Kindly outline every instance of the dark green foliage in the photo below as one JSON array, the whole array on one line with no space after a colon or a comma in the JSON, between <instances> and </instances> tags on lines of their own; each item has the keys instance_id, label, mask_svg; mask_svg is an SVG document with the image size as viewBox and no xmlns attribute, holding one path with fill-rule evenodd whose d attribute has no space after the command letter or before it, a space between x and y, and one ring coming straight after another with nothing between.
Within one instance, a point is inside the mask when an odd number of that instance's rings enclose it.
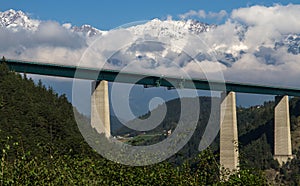
<instances>
[{"instance_id":1,"label":"dark green foliage","mask_svg":"<svg viewBox=\"0 0 300 186\"><path fill-rule=\"evenodd\" d=\"M291 185L300 185L300 147L299 150L295 152L295 158L293 159L289 162L284 165L280 168L281 175L278 177L277 178L277 182L279 182L286 185L288 184Z\"/></svg>"},{"instance_id":2,"label":"dark green foliage","mask_svg":"<svg viewBox=\"0 0 300 186\"><path fill-rule=\"evenodd\" d=\"M0 64L0 130L2 131L1 136L11 136L19 141L24 151L30 150L35 154L35 150L34 148L37 144L48 147L44 152L44 154L51 153L52 146L58 147L62 153L66 153L70 149L74 149L74 153L79 153L81 150L79 145L83 143L83 139L80 135L74 119L73 108L64 95L59 96L54 93L52 89L48 89L39 82L37 87L31 79L23 78L19 75L15 75L15 73L9 72L5 64Z\"/></svg>"},{"instance_id":3,"label":"dark green foliage","mask_svg":"<svg viewBox=\"0 0 300 186\"><path fill-rule=\"evenodd\" d=\"M255 168L263 170L270 168L277 168L278 166L278 162L274 160L270 146L267 141L267 137L264 133L259 139L251 141L248 145L245 146L240 148L240 154L241 166L247 168Z\"/></svg>"},{"instance_id":4,"label":"dark green foliage","mask_svg":"<svg viewBox=\"0 0 300 186\"><path fill-rule=\"evenodd\" d=\"M241 171L239 175L233 175L225 182L219 182L218 166L212 166L211 162L215 159L208 151L203 151L197 158L197 168L191 169L189 164L184 164L179 167L175 167L169 163L165 162L149 166L139 167L135 167L127 166L112 162L103 158L96 158L92 156L82 155L78 154L73 156L67 155L61 155L55 150L51 156L42 156L43 152L43 148L38 148L39 153L33 156L28 153L20 153L11 161L6 160L8 157L7 150L16 150L20 148L17 142L11 146L6 144L2 150L0 176L0 184L3 185L129 185L205 185L264 185L265 180L260 172L256 173L249 171ZM8 141L13 139L8 139Z\"/></svg>"},{"instance_id":5,"label":"dark green foliage","mask_svg":"<svg viewBox=\"0 0 300 186\"><path fill-rule=\"evenodd\" d=\"M237 173L230 176L229 180L223 183L220 183L220 185L228 185L237 186L235 185L244 186L244 185L251 186L258 186L269 185L269 184L265 177L263 172L259 170L252 170L244 169L246 170L242 170Z\"/></svg>"}]
</instances>

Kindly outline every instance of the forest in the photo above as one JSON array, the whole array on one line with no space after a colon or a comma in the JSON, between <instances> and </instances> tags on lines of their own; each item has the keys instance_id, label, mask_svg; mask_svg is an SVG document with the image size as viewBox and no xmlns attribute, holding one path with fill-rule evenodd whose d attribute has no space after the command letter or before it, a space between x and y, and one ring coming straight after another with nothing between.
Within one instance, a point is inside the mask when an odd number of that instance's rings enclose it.
<instances>
[{"instance_id":1,"label":"forest","mask_svg":"<svg viewBox=\"0 0 300 186\"><path fill-rule=\"evenodd\" d=\"M274 185L278 184L291 185L300 185L300 99L291 97L290 104L291 126L294 159L281 167L272 157L273 149L273 135L272 131L274 102L266 102L263 106L246 108L237 107L239 128L240 168L238 173L220 172L218 161L218 136L209 148L199 153L197 149L204 127L200 124L206 122L210 113L209 103L211 98L205 97L195 98L201 105L201 112L198 126L190 141L176 154L164 162L152 165L135 167L123 165L106 159L94 151L82 136L78 127L83 127L88 128L91 136L98 135L96 131L88 126L89 120L86 116L76 113L80 122L78 126L73 115L76 110L68 101L65 95L59 95L50 87L45 87L41 81L36 83L25 75L20 75L9 70L4 61L0 63L0 144L1 148L0 157L0 181L1 185ZM134 136L128 143L139 145L155 143L164 139L164 135L147 138L143 138L142 134L133 132L126 128L122 128L117 131L113 131L112 135L122 135L130 133ZM172 111L168 112L162 124L154 130L148 132L148 134L157 134L164 130L174 129L178 119L177 115L180 110L173 109ZM178 100L173 100L167 103L167 108L177 108ZM219 178L223 176L228 176L227 181Z\"/></svg>"}]
</instances>

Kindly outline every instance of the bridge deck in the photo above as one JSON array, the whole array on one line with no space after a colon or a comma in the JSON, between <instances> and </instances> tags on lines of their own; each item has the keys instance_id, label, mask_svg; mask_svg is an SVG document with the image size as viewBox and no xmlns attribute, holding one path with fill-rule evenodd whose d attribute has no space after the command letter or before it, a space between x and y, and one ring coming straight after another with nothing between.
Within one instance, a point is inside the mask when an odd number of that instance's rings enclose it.
<instances>
[{"instance_id":1,"label":"bridge deck","mask_svg":"<svg viewBox=\"0 0 300 186\"><path fill-rule=\"evenodd\" d=\"M194 88L203 90L224 91L226 87L226 91L231 91L243 93L264 94L275 95L279 95L300 96L300 89L296 89L280 87L264 86L262 85L246 84L230 82L225 82L225 87L223 82L213 82L202 79L196 79L188 80L176 77L155 76L142 74L127 73L110 70L101 69L103 70L89 68L85 68L73 66L68 66L53 64L42 63L32 62L17 60L8 59L4 62L9 66L10 70L22 73L43 75L82 79L93 80L106 80L112 82L130 83L137 84L153 86L160 86L180 88ZM140 80L137 83L136 80Z\"/></svg>"}]
</instances>

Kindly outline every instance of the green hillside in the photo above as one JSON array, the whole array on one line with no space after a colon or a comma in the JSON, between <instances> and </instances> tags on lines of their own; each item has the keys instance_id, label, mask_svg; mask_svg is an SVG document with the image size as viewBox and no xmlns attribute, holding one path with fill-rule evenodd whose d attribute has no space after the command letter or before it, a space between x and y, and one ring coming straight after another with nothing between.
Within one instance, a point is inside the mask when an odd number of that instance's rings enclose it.
<instances>
[{"instance_id":1,"label":"green hillside","mask_svg":"<svg viewBox=\"0 0 300 186\"><path fill-rule=\"evenodd\" d=\"M31 79L23 78L19 75L15 75L14 73L9 73L4 65L1 65L0 74L0 124L1 137L10 137L19 142L24 151L30 150L33 154L37 152L38 146L45 147L44 155L52 153L52 147L59 148L61 153L67 153L71 149L73 149L74 153L79 153L83 150L80 148L87 148L87 145L83 141L83 137L79 135L77 126L75 123L72 105L67 100L65 95L58 96L51 88L46 88L40 81L36 86Z\"/></svg>"},{"instance_id":2,"label":"green hillside","mask_svg":"<svg viewBox=\"0 0 300 186\"><path fill-rule=\"evenodd\" d=\"M294 160L280 168L278 162L273 159L274 145L273 146L274 136L274 102L266 102L262 105L248 108L237 108L238 127L239 137L240 165L242 169L248 169L265 170L268 177L273 183L294 184L300 184L300 159L299 155L300 139L300 98L292 98L290 101L290 108L291 128L293 151L296 157ZM175 130L178 119L178 113L180 113L180 100L176 99L166 103L169 112L167 114L161 125L153 130L145 133L140 132L136 132L124 127L118 131L118 135L124 135L126 134L134 137L127 141L127 142L134 145L143 145L154 144L168 137L161 131ZM189 142L174 156L169 159L170 162L180 164L187 159L192 159L198 155L198 146L207 123L210 112L210 104L211 98L207 97L201 97L199 98L184 98L192 100L190 102L199 101L201 107L197 129ZM209 148L212 154L218 155L219 151L219 135ZM214 110L214 117L219 117L219 110ZM160 106L154 112L159 112L164 107ZM194 122L189 120L188 116L185 118L187 122ZM147 115L152 115L150 113L140 118L147 117ZM219 161L217 157L215 161ZM136 122L134 120L130 122Z\"/></svg>"}]
</instances>

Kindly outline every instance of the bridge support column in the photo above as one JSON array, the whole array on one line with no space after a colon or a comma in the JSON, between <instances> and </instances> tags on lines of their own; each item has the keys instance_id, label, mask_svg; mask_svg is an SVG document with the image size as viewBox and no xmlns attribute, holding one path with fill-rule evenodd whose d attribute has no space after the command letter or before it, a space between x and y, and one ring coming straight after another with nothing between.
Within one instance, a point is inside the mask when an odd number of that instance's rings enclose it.
<instances>
[{"instance_id":1,"label":"bridge support column","mask_svg":"<svg viewBox=\"0 0 300 186\"><path fill-rule=\"evenodd\" d=\"M278 161L281 166L285 161L286 163L288 159L293 157L292 154L291 136L290 131L290 126L289 107L289 103L288 96L276 96L275 99L276 106L275 106L274 127L274 159Z\"/></svg>"},{"instance_id":2,"label":"bridge support column","mask_svg":"<svg viewBox=\"0 0 300 186\"><path fill-rule=\"evenodd\" d=\"M92 84L91 106L91 123L92 127L96 129L99 134L104 133L107 138L111 136L110 127L110 118L108 90L108 82L103 80L104 81L94 81Z\"/></svg>"},{"instance_id":3,"label":"bridge support column","mask_svg":"<svg viewBox=\"0 0 300 186\"><path fill-rule=\"evenodd\" d=\"M222 93L221 97L222 101L221 104L220 131L220 164L221 168L229 169L230 171L234 171L238 170L239 163L238 140L237 122L236 107L236 99L235 92L231 92L227 93Z\"/></svg>"}]
</instances>

